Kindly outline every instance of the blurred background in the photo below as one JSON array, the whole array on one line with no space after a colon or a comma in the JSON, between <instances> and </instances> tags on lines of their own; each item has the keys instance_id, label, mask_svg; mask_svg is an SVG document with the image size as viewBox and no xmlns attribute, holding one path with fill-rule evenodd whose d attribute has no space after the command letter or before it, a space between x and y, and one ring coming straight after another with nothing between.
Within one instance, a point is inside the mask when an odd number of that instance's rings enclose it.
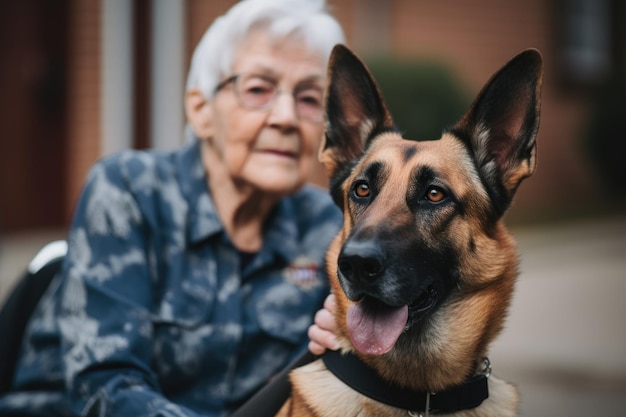
<instances>
[{"instance_id":1,"label":"blurred background","mask_svg":"<svg viewBox=\"0 0 626 417\"><path fill-rule=\"evenodd\" d=\"M541 128L539 134L539 165L536 174L522 185L507 220L518 238L521 256L519 285L506 329L492 349L493 372L520 385L523 416L624 416L626 405L626 302L626 189L626 2L619 0L328 0L329 6L345 27L349 45L368 63L381 86L399 126L410 139L433 139L460 117L487 79L518 52L529 47L540 49L545 59ZM193 49L210 23L236 2L230 0L0 0L0 301L41 245L50 240L64 237L78 194L90 166L99 158L125 148L172 148L180 145L184 125L183 100L185 77ZM319 167L311 176L313 183L327 184Z\"/></svg>"}]
</instances>

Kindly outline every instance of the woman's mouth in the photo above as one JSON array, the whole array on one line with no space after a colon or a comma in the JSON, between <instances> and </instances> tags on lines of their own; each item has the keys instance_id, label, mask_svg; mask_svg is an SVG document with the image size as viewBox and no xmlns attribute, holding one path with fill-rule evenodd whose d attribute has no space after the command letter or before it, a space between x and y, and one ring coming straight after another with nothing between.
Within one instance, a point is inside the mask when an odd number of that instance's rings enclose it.
<instances>
[{"instance_id":1,"label":"woman's mouth","mask_svg":"<svg viewBox=\"0 0 626 417\"><path fill-rule=\"evenodd\" d=\"M286 150L266 149L267 150L262 150L261 153L272 156L277 156L275 157L284 158L295 159L299 156L298 155L297 153L292 151Z\"/></svg>"}]
</instances>

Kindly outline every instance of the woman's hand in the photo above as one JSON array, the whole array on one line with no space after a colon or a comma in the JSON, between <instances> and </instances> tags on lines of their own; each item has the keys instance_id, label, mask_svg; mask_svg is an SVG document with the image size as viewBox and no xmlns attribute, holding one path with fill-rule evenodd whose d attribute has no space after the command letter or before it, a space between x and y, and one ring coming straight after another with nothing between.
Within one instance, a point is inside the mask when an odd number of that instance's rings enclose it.
<instances>
[{"instance_id":1,"label":"woman's hand","mask_svg":"<svg viewBox=\"0 0 626 417\"><path fill-rule=\"evenodd\" d=\"M335 319L336 305L335 295L331 293L326 299L322 308L315 314L314 323L308 328L308 335L310 339L308 347L311 352L316 355L320 355L324 353L326 349L336 350L339 346L336 338L336 334L338 329Z\"/></svg>"}]
</instances>

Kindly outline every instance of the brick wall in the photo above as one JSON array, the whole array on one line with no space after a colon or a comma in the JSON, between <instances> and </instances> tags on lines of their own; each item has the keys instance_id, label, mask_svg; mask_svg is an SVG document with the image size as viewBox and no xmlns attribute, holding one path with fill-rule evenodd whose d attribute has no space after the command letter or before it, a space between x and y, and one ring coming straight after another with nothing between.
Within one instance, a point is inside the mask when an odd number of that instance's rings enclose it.
<instances>
[{"instance_id":1,"label":"brick wall","mask_svg":"<svg viewBox=\"0 0 626 417\"><path fill-rule=\"evenodd\" d=\"M72 0L70 8L70 21L71 33L69 38L68 87L67 99L68 105L67 158L69 162L67 169L67 195L65 204L68 222L71 217L77 198L86 178L87 173L90 167L100 156L100 137L101 127L100 123L101 45L101 0Z\"/></svg>"}]
</instances>

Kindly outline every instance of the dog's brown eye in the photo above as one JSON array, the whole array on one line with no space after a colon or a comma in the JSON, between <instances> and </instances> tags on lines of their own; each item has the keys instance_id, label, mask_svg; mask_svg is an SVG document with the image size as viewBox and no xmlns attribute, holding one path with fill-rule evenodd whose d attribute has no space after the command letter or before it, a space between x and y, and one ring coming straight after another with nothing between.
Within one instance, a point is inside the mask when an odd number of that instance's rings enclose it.
<instances>
[{"instance_id":1,"label":"dog's brown eye","mask_svg":"<svg viewBox=\"0 0 626 417\"><path fill-rule=\"evenodd\" d=\"M441 202L446 196L446 194L440 189L436 187L432 187L427 191L426 196L426 198L431 202L436 203Z\"/></svg>"},{"instance_id":2,"label":"dog's brown eye","mask_svg":"<svg viewBox=\"0 0 626 417\"><path fill-rule=\"evenodd\" d=\"M357 197L361 198L365 198L370 196L370 189L369 185L365 182L361 181L356 184L356 185L354 189L354 192Z\"/></svg>"}]
</instances>

